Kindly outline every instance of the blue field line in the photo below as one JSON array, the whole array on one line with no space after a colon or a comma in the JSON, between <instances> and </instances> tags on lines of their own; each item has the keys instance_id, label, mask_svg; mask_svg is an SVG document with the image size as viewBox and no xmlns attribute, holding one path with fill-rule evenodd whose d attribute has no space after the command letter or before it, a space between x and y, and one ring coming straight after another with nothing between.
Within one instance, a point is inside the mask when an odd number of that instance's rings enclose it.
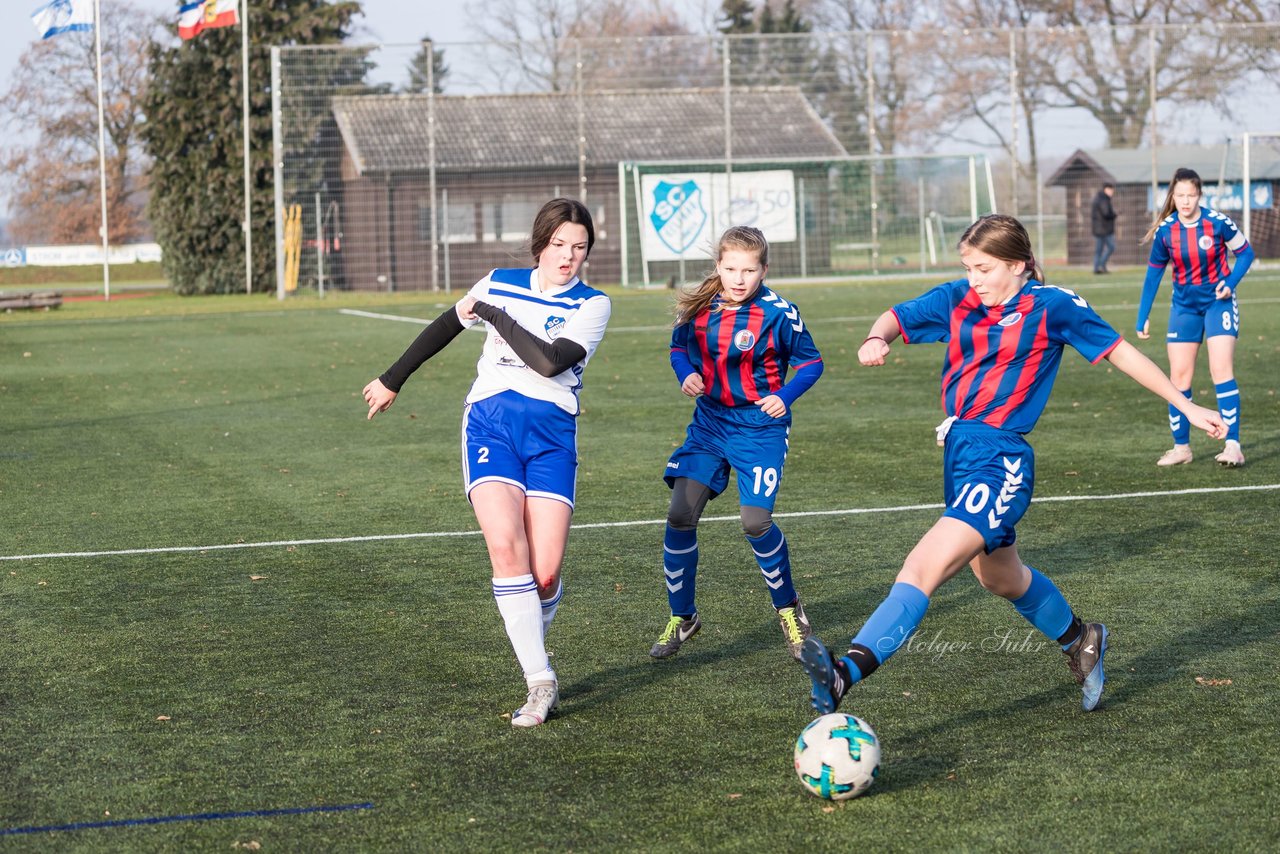
<instances>
[{"instance_id":1,"label":"blue field line","mask_svg":"<svg viewBox=\"0 0 1280 854\"><path fill-rule=\"evenodd\" d=\"M19 561L44 559L184 553L309 545L321 545L365 542L478 536L482 533L478 530L424 532L216 544L199 546L174 546L95 551L0 555L0 561ZM1036 497L1031 500L1033 505L1049 503L1122 500L1226 493L1280 490L1280 483L1223 487L1211 487L1105 494L1092 494ZM881 514L942 509L945 505L940 502L907 505L774 513L775 518L789 518ZM665 518L574 524L572 531L596 529L665 525ZM734 522L739 520L739 514L701 518L700 522Z\"/></svg>"},{"instance_id":2,"label":"blue field line","mask_svg":"<svg viewBox=\"0 0 1280 854\"><path fill-rule=\"evenodd\" d=\"M188 821L208 821L241 818L304 814L322 812L336 812L374 809L372 801L363 803L323 806L225 812L218 812L119 820L75 823L60 825L38 826L0 829L0 836L25 834L161 824Z\"/></svg>"}]
</instances>

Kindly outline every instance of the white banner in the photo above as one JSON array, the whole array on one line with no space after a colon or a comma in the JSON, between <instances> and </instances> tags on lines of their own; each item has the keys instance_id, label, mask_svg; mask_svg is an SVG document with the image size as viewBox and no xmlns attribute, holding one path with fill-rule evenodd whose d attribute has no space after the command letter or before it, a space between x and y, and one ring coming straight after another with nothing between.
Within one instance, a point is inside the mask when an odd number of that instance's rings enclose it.
<instances>
[{"instance_id":1,"label":"white banner","mask_svg":"<svg viewBox=\"0 0 1280 854\"><path fill-rule=\"evenodd\" d=\"M103 251L101 245L85 245L41 246L25 246L25 264L31 266L63 266L102 265ZM108 261L111 265L147 262L157 262L161 260L161 250L159 245L154 243L113 246L109 248Z\"/></svg>"},{"instance_id":2,"label":"white banner","mask_svg":"<svg viewBox=\"0 0 1280 854\"><path fill-rule=\"evenodd\" d=\"M747 225L759 228L770 243L794 242L797 238L795 179L791 169L734 173L693 173L647 174L641 176L641 248L643 261L711 258L716 240L731 225Z\"/></svg>"}]
</instances>

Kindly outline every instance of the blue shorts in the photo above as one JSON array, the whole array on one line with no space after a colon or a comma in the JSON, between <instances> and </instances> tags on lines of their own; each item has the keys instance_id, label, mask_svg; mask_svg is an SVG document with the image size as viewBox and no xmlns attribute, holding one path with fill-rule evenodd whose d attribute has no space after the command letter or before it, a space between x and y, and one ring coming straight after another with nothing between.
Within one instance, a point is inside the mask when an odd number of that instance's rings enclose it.
<instances>
[{"instance_id":1,"label":"blue shorts","mask_svg":"<svg viewBox=\"0 0 1280 854\"><path fill-rule=\"evenodd\" d=\"M464 488L468 496L478 484L497 481L514 485L531 497L551 498L574 506L577 462L576 439L576 418L553 403L530 398L513 391L508 391L465 406L462 422Z\"/></svg>"},{"instance_id":2,"label":"blue shorts","mask_svg":"<svg viewBox=\"0 0 1280 854\"><path fill-rule=\"evenodd\" d=\"M774 419L755 407L728 407L701 396L697 402L684 444L672 454L666 465L664 479L670 487L677 478L685 477L706 485L715 498L727 488L730 468L736 472L740 504L761 507L772 512L780 486L789 442L790 416Z\"/></svg>"},{"instance_id":3,"label":"blue shorts","mask_svg":"<svg viewBox=\"0 0 1280 854\"><path fill-rule=\"evenodd\" d=\"M1015 527L1031 503L1034 481L1034 452L1021 434L992 427L980 421L956 420L947 435L944 452L944 494L947 507L943 515L966 523L984 537L987 553L1015 543Z\"/></svg>"},{"instance_id":4,"label":"blue shorts","mask_svg":"<svg viewBox=\"0 0 1280 854\"><path fill-rule=\"evenodd\" d=\"M1171 306L1168 330L1166 339L1168 343L1199 343L1204 339L1217 336L1239 337L1239 315L1237 302L1234 293L1230 299L1216 299L1210 302L1202 309L1176 305Z\"/></svg>"}]
</instances>

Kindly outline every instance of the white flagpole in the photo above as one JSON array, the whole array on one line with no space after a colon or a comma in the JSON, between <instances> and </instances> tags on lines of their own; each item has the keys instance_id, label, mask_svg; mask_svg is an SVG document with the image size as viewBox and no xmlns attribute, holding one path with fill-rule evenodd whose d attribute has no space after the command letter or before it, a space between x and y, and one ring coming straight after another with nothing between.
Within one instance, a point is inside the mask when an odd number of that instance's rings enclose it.
<instances>
[{"instance_id":1,"label":"white flagpole","mask_svg":"<svg viewBox=\"0 0 1280 854\"><path fill-rule=\"evenodd\" d=\"M100 0L94 0L94 19L99 133L98 138L100 169L101 225L101 235L103 250L103 266L104 300L110 300L109 250L106 177L105 170L105 131L102 62Z\"/></svg>"},{"instance_id":2,"label":"white flagpole","mask_svg":"<svg viewBox=\"0 0 1280 854\"><path fill-rule=\"evenodd\" d=\"M245 248L246 293L252 293L252 249L251 226L251 190L249 68L248 48L249 42L248 28L249 16L249 0L242 0L241 26L242 30L242 99L243 103L242 122L243 144L244 198L244 217L243 224Z\"/></svg>"}]
</instances>

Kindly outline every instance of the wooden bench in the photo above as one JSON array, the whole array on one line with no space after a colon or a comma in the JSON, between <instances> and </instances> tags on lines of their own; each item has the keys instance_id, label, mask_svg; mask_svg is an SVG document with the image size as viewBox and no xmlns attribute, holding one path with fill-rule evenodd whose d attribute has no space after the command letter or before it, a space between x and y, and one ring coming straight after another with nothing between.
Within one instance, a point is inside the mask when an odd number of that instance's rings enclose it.
<instances>
[{"instance_id":1,"label":"wooden bench","mask_svg":"<svg viewBox=\"0 0 1280 854\"><path fill-rule=\"evenodd\" d=\"M54 291L44 292L8 293L0 293L0 308L7 312L17 309L42 309L47 310L60 307L63 300L61 293Z\"/></svg>"}]
</instances>

